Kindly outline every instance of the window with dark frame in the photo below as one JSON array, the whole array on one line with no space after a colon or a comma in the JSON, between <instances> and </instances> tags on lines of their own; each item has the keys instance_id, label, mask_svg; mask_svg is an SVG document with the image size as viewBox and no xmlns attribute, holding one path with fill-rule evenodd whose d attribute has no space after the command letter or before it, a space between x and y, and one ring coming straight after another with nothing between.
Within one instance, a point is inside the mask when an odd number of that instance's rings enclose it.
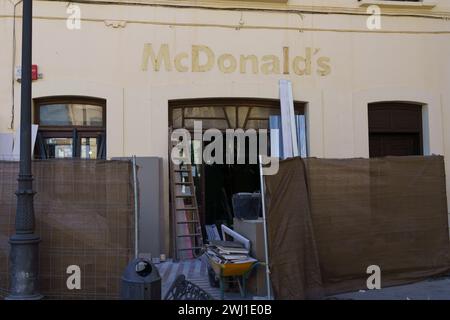
<instances>
[{"instance_id":1,"label":"window with dark frame","mask_svg":"<svg viewBox=\"0 0 450 320\"><path fill-rule=\"evenodd\" d=\"M106 100L97 98L75 97L48 97L34 100L34 123L39 125L34 156L37 159L61 159L70 158L93 159L106 159Z\"/></svg>"},{"instance_id":2,"label":"window with dark frame","mask_svg":"<svg viewBox=\"0 0 450 320\"><path fill-rule=\"evenodd\" d=\"M369 138L369 157L400 156L423 155L423 150L422 105L416 103L394 102L378 102L369 104L368 110Z\"/></svg>"}]
</instances>

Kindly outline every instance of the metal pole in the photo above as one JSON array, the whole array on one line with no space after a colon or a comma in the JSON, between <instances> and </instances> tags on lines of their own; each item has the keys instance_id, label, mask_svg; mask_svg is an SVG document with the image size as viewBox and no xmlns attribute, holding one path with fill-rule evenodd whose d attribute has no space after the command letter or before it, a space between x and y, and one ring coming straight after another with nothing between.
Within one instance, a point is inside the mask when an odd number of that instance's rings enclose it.
<instances>
[{"instance_id":1,"label":"metal pole","mask_svg":"<svg viewBox=\"0 0 450 320\"><path fill-rule=\"evenodd\" d=\"M263 156L259 155L259 169L260 173L261 195L262 207L263 219L264 245L266 261L265 265L266 273L267 296L268 300L272 299L271 298L270 274L269 262L268 241L267 225L265 205L265 188L263 171L262 162L262 157Z\"/></svg>"},{"instance_id":2,"label":"metal pole","mask_svg":"<svg viewBox=\"0 0 450 320\"><path fill-rule=\"evenodd\" d=\"M138 231L139 233L139 213L138 196L137 175L137 165L136 158L135 154L132 158L133 170L133 177L134 197L134 201L135 221L135 258L138 258L139 252L139 245L138 247L139 236Z\"/></svg>"},{"instance_id":3,"label":"metal pole","mask_svg":"<svg viewBox=\"0 0 450 320\"><path fill-rule=\"evenodd\" d=\"M10 251L10 293L7 299L16 300L22 300L41 299L42 295L39 292L38 273L39 275L39 246L40 238L35 232L35 222L33 198L35 194L33 187L33 179L31 167L31 110L32 88L31 80L32 72L31 68L32 62L32 0L23 0L22 29L22 69L21 92L21 112L20 135L20 165L18 181L16 218L15 223L15 234L11 236L9 242L11 246Z\"/></svg>"}]
</instances>

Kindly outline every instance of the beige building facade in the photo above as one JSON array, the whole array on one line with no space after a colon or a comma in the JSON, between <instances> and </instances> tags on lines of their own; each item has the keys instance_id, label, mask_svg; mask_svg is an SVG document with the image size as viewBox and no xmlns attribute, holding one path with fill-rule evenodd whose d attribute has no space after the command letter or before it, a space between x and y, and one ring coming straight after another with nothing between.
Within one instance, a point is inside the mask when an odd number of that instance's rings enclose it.
<instances>
[{"instance_id":1,"label":"beige building facade","mask_svg":"<svg viewBox=\"0 0 450 320\"><path fill-rule=\"evenodd\" d=\"M38 66L39 79L33 82L33 98L66 97L90 97L105 100L106 158L135 155L163 157L164 163L164 193L165 240L167 251L169 246L169 214L168 129L170 121L169 103L173 100L208 98L238 98L279 99L279 79L286 79L292 82L294 100L305 104L308 156L327 158L370 157L368 104L379 102L400 102L420 105L422 114L421 153L425 155L437 154L445 156L447 172L447 195L450 200L450 0L420 1L296 0L282 1L155 1L146 0L78 2L36 1L34 5L33 63ZM0 133L14 132L19 128L20 86L14 74L20 63L21 5L11 0L0 0ZM375 5L380 7L382 15L378 18Z\"/></svg>"}]
</instances>

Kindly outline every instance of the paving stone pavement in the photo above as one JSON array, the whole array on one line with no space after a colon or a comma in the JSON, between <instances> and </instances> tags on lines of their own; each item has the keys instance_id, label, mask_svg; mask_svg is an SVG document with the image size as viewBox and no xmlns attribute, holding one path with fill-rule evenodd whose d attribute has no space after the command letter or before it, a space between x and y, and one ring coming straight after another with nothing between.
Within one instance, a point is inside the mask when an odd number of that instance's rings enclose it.
<instances>
[{"instance_id":1,"label":"paving stone pavement","mask_svg":"<svg viewBox=\"0 0 450 320\"><path fill-rule=\"evenodd\" d=\"M193 259L175 262L171 260L162 263L156 264L162 279L162 297L164 298L168 290L178 275L184 274L188 280L195 284L210 294L215 299L220 299L220 292L219 288L211 287L209 283L206 258L202 256L196 259ZM242 300L238 292L225 292L225 300ZM245 299L252 299L252 297L250 296Z\"/></svg>"},{"instance_id":2,"label":"paving stone pavement","mask_svg":"<svg viewBox=\"0 0 450 320\"><path fill-rule=\"evenodd\" d=\"M332 299L353 300L450 300L450 276L444 276L446 277L433 278L423 281L411 284L391 287L383 288L379 290L365 290L335 295L328 298Z\"/></svg>"},{"instance_id":3,"label":"paving stone pavement","mask_svg":"<svg viewBox=\"0 0 450 320\"><path fill-rule=\"evenodd\" d=\"M411 284L384 288L380 290L364 290L340 294L327 297L326 299L351 300L450 300L450 275L436 278L431 278L427 280ZM220 299L220 292L219 288L214 288L210 286L207 272L207 263L205 257L201 257L196 259L174 262L170 260L156 265L162 278L162 292L164 297L170 286L179 274L184 274L188 280L194 283L206 291L216 299ZM237 292L225 292L225 300L243 300ZM251 296L246 299L252 299Z\"/></svg>"}]
</instances>

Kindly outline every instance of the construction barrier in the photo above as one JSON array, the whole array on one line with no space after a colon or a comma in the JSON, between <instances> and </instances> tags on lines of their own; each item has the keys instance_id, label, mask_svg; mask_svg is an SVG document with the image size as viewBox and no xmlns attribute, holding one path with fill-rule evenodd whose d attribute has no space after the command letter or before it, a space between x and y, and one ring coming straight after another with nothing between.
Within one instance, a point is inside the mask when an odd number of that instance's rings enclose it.
<instances>
[{"instance_id":1,"label":"construction barrier","mask_svg":"<svg viewBox=\"0 0 450 320\"><path fill-rule=\"evenodd\" d=\"M40 291L46 298L63 299L115 299L119 297L120 276L134 254L134 221L132 175L132 164L127 161L103 161L65 160L33 161L34 188L37 193L34 199L36 220L36 231L42 240L40 244ZM15 192L17 188L18 162L8 162L0 161L0 295L4 297L7 293L9 280L8 273L9 236L13 234L16 205ZM67 273L69 266L79 266L81 274L81 289L68 289L67 280L73 272Z\"/></svg>"},{"instance_id":2,"label":"construction barrier","mask_svg":"<svg viewBox=\"0 0 450 320\"><path fill-rule=\"evenodd\" d=\"M309 159L294 158L282 161L277 175L265 177L267 186L269 246L272 283L276 299L312 299L338 293L363 289L367 290L367 280L372 273L367 273L368 266L378 266L381 271L381 287L404 284L450 272L448 215L446 193L444 161L442 156L413 157L392 157L368 159Z\"/></svg>"}]
</instances>

